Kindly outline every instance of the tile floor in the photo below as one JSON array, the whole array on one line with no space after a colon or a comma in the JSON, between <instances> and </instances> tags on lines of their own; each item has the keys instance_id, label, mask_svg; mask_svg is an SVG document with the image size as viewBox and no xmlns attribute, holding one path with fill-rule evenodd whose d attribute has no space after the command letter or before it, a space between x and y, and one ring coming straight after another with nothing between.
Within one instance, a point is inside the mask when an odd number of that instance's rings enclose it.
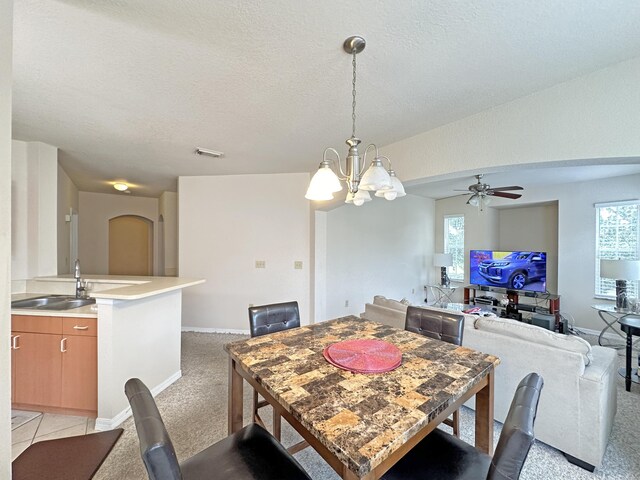
<instances>
[{"instance_id":1,"label":"tile floor","mask_svg":"<svg viewBox=\"0 0 640 480\"><path fill-rule=\"evenodd\" d=\"M31 444L40 441L86 434L95 432L94 428L96 419L84 417L45 413L39 415L26 423L12 430L12 461Z\"/></svg>"}]
</instances>

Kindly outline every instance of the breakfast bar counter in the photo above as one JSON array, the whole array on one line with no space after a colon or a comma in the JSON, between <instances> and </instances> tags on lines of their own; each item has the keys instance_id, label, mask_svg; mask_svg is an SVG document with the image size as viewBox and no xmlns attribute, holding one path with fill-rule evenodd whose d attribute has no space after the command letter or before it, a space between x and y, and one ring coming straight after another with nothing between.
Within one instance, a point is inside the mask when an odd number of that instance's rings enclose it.
<instances>
[{"instance_id":1,"label":"breakfast bar counter","mask_svg":"<svg viewBox=\"0 0 640 480\"><path fill-rule=\"evenodd\" d=\"M76 317L97 318L97 409L96 430L106 430L115 428L131 414L123 391L124 385L129 378L137 377L144 381L155 395L181 377L182 289L205 282L204 280L173 277L148 277L93 275L83 275L83 279L88 283L88 296L97 299L95 304L68 310L58 311L39 309L14 309L11 314L15 316L27 315L33 317ZM52 277L40 277L26 281L26 291L13 296L12 300L34 297L40 295L75 295L75 279L71 274Z\"/></svg>"}]
</instances>

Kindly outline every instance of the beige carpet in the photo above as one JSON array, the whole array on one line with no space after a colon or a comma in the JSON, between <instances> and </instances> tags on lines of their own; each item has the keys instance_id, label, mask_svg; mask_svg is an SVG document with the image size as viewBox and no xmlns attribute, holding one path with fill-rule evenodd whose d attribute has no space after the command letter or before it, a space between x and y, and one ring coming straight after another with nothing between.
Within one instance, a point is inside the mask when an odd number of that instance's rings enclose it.
<instances>
[{"instance_id":1,"label":"beige carpet","mask_svg":"<svg viewBox=\"0 0 640 480\"><path fill-rule=\"evenodd\" d=\"M188 458L226 435L227 423L227 357L222 347L227 342L243 338L239 335L219 334L183 333L182 364L183 377L158 396L157 403L174 444L179 460ZM640 386L634 384L631 392L625 392L623 378L618 378L618 412L603 467L592 474L568 463L560 452L537 441L532 449L521 476L521 480L560 479L601 479L640 480ZM139 454L139 446L133 422L130 418L123 423L124 434L98 473L95 479L148 479ZM310 447L295 456L314 479L338 479L337 475ZM463 408L461 414L461 434L463 439L469 442L473 441L473 412ZM288 446L298 441L298 435L283 420L283 443ZM245 383L245 423L250 417L251 390ZM495 437L497 441L501 424L495 423Z\"/></svg>"}]
</instances>

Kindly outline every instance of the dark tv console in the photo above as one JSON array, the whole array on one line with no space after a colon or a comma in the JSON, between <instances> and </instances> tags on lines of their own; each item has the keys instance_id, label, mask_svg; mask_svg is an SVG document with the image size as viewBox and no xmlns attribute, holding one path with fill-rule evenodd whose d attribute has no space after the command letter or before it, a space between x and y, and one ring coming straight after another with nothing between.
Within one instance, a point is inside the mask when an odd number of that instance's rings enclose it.
<instances>
[{"instance_id":1,"label":"dark tv console","mask_svg":"<svg viewBox=\"0 0 640 480\"><path fill-rule=\"evenodd\" d=\"M560 296L540 292L520 291L509 290L505 288L474 285L469 285L464 288L464 303L470 305L488 305L493 304L493 310L502 316L520 320L522 319L521 311L546 314L555 316L556 330L560 330ZM509 305L504 307L499 305L499 298L496 297L495 301L491 302L485 292L490 292L502 295L506 295L509 301ZM535 299L536 302L535 306L529 303L519 303L519 296Z\"/></svg>"}]
</instances>

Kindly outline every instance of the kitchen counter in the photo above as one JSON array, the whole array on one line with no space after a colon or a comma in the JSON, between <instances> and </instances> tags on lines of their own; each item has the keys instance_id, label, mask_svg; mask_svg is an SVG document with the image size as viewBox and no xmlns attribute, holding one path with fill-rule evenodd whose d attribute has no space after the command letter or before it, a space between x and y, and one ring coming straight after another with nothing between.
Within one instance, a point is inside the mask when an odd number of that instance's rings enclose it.
<instances>
[{"instance_id":1,"label":"kitchen counter","mask_svg":"<svg viewBox=\"0 0 640 480\"><path fill-rule=\"evenodd\" d=\"M51 317L97 317L97 409L96 430L108 430L116 427L131 414L127 401L122 392L125 382L132 377L144 378L154 396L181 377L182 289L205 282L204 280L173 277L149 277L98 275L84 274L81 279L88 282L88 296L96 299L96 304L63 311L31 309L13 309L12 314L17 315ZM24 287L25 293L13 294L12 300L22 299L51 294L75 295L75 277L68 275L41 277L27 280Z\"/></svg>"},{"instance_id":2,"label":"kitchen counter","mask_svg":"<svg viewBox=\"0 0 640 480\"><path fill-rule=\"evenodd\" d=\"M94 304L67 310L55 310L33 309L11 309L11 315L18 315L41 316L54 317L66 317L89 318L97 318L98 314L98 308L96 304ZM17 294L12 294L11 299L12 301L32 298L49 295L45 293L19 293Z\"/></svg>"},{"instance_id":3,"label":"kitchen counter","mask_svg":"<svg viewBox=\"0 0 640 480\"><path fill-rule=\"evenodd\" d=\"M204 283L204 279L191 279L175 277L122 276L104 275L83 275L82 279L90 284L89 297L122 300L136 300ZM40 282L54 283L59 282L74 284L72 290L75 288L75 278L70 274L46 277L38 277L29 282L29 286L35 286ZM90 286L101 286L94 291Z\"/></svg>"}]
</instances>

